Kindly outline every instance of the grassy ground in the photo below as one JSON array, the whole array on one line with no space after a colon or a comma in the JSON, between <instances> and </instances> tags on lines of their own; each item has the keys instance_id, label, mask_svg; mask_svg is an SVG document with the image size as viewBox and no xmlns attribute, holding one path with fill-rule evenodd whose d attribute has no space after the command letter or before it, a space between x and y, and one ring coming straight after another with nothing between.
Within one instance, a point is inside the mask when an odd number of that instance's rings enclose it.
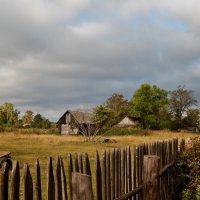
<instances>
[{"instance_id":1,"label":"grassy ground","mask_svg":"<svg viewBox=\"0 0 200 200\"><path fill-rule=\"evenodd\" d=\"M23 134L17 133L0 133L0 151L8 151L12 152L12 160L18 160L20 164L20 168L22 168L25 162L30 165L31 172L34 176L34 168L35 162L38 158L41 166L42 178L42 183L46 182L46 172L47 160L49 156L55 157L57 155L61 155L64 160L64 164L66 165L68 152L69 153L75 154L75 152L83 153L87 152L90 158L92 170L94 166L94 159L96 149L101 153L104 149L115 147L123 147L129 145L133 147L134 144L139 144L141 143L167 139L172 138L185 138L195 136L195 134L181 133L176 133L165 131L143 131L145 132L138 133L134 135L128 136L107 136L105 137L115 141L115 143L85 142L83 137L77 136L66 136L44 135Z\"/></svg>"}]
</instances>

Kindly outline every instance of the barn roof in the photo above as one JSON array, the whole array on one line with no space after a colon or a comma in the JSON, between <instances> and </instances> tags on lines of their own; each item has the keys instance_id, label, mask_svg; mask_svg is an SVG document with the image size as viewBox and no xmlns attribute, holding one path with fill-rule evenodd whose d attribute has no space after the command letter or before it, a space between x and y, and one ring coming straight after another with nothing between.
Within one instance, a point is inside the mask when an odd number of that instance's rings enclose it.
<instances>
[{"instance_id":1,"label":"barn roof","mask_svg":"<svg viewBox=\"0 0 200 200\"><path fill-rule=\"evenodd\" d=\"M78 111L70 111L70 112L76 120L80 123L91 123L91 113Z\"/></svg>"},{"instance_id":2,"label":"barn roof","mask_svg":"<svg viewBox=\"0 0 200 200\"><path fill-rule=\"evenodd\" d=\"M71 113L72 116L76 119L78 123L91 123L91 113L87 112L79 111L73 111L67 110L60 118L57 122L58 124L59 122L62 118L63 116L69 113Z\"/></svg>"}]
</instances>

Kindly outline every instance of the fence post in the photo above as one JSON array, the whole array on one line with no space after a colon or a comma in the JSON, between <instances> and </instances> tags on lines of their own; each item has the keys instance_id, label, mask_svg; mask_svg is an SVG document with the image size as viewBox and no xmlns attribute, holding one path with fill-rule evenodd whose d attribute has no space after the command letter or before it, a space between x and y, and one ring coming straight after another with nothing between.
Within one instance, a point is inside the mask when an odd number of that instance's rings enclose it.
<instances>
[{"instance_id":1,"label":"fence post","mask_svg":"<svg viewBox=\"0 0 200 200\"><path fill-rule=\"evenodd\" d=\"M12 173L11 180L11 187L10 185L11 191L10 196L10 200L19 200L20 197L19 196L20 192L19 194L20 181L20 177L19 164L17 161L14 161Z\"/></svg>"},{"instance_id":2,"label":"fence post","mask_svg":"<svg viewBox=\"0 0 200 200\"><path fill-rule=\"evenodd\" d=\"M143 167L143 200L158 200L159 198L159 179L160 161L160 157L154 155L150 155L148 156L144 156Z\"/></svg>"},{"instance_id":3,"label":"fence post","mask_svg":"<svg viewBox=\"0 0 200 200\"><path fill-rule=\"evenodd\" d=\"M0 181L1 182L0 185L1 186L0 189L0 200L8 200L8 184L9 174L9 170L7 162L6 161L3 165L1 174L0 175L1 180Z\"/></svg>"},{"instance_id":4,"label":"fence post","mask_svg":"<svg viewBox=\"0 0 200 200\"><path fill-rule=\"evenodd\" d=\"M35 195L36 193L35 197L36 195L36 200L42 200L42 196L41 185L41 178L40 167L39 160L37 160L35 166L36 164L36 176L35 180L36 178L35 183Z\"/></svg>"},{"instance_id":5,"label":"fence post","mask_svg":"<svg viewBox=\"0 0 200 200\"><path fill-rule=\"evenodd\" d=\"M32 177L30 173L29 167L25 162L23 170L24 175L23 179L24 177L24 200L33 200L33 186Z\"/></svg>"},{"instance_id":6,"label":"fence post","mask_svg":"<svg viewBox=\"0 0 200 200\"><path fill-rule=\"evenodd\" d=\"M93 200L92 184L92 180L91 176L76 172L72 172L72 200Z\"/></svg>"}]
</instances>

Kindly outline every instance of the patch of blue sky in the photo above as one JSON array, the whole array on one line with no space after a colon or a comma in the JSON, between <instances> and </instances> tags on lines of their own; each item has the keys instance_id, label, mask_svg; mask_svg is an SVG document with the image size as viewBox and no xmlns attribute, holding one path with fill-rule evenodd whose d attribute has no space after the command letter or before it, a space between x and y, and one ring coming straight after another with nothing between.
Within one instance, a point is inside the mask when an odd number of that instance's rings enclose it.
<instances>
[{"instance_id":1,"label":"patch of blue sky","mask_svg":"<svg viewBox=\"0 0 200 200\"><path fill-rule=\"evenodd\" d=\"M101 17L102 16L99 16L98 12L84 11L82 11L79 15L79 23L91 22L100 21Z\"/></svg>"},{"instance_id":2,"label":"patch of blue sky","mask_svg":"<svg viewBox=\"0 0 200 200\"><path fill-rule=\"evenodd\" d=\"M183 21L176 19L174 19L167 15L166 14L154 11L152 11L147 17L147 18L151 23L155 23L159 21L160 22L165 26L169 28L175 29L180 31L183 32L187 31L187 27L185 23Z\"/></svg>"},{"instance_id":3,"label":"patch of blue sky","mask_svg":"<svg viewBox=\"0 0 200 200\"><path fill-rule=\"evenodd\" d=\"M163 13L155 11L151 11L149 14L145 15L141 15L133 16L133 17L128 19L128 20L123 21L123 23L124 25L129 27L136 28L141 25L141 24L146 23L150 25L155 25L159 23L168 28L174 29L182 32L186 32L187 31L187 27L185 23L183 21L171 18L171 17Z\"/></svg>"}]
</instances>

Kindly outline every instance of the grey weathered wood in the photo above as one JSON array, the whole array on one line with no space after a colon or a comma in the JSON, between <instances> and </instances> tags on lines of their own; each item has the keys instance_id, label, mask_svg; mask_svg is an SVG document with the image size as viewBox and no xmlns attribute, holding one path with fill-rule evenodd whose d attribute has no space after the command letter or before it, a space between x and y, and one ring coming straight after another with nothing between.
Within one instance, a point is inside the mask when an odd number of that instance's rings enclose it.
<instances>
[{"instance_id":1,"label":"grey weathered wood","mask_svg":"<svg viewBox=\"0 0 200 200\"><path fill-rule=\"evenodd\" d=\"M116 150L112 149L111 154L111 199L114 199L115 197L115 151Z\"/></svg>"},{"instance_id":2,"label":"grey weathered wood","mask_svg":"<svg viewBox=\"0 0 200 200\"><path fill-rule=\"evenodd\" d=\"M52 158L50 157L48 158L47 171L47 200L55 200L55 188L54 184L55 186L54 180L53 169Z\"/></svg>"},{"instance_id":3,"label":"grey weathered wood","mask_svg":"<svg viewBox=\"0 0 200 200\"><path fill-rule=\"evenodd\" d=\"M133 157L134 156L133 171L133 188L135 189L137 186L137 147L138 146L134 145L134 150L132 151L134 151L133 155L134 153ZM134 200L136 200L136 195L134 195Z\"/></svg>"},{"instance_id":4,"label":"grey weathered wood","mask_svg":"<svg viewBox=\"0 0 200 200\"><path fill-rule=\"evenodd\" d=\"M60 158L58 155L56 158L56 165L54 169L54 174L55 190L55 200L62 200L62 192L61 177L61 171Z\"/></svg>"},{"instance_id":5,"label":"grey weathered wood","mask_svg":"<svg viewBox=\"0 0 200 200\"><path fill-rule=\"evenodd\" d=\"M83 173L83 163L82 154L78 154L78 167L79 165L78 169L79 167L79 172L82 173Z\"/></svg>"},{"instance_id":6,"label":"grey weathered wood","mask_svg":"<svg viewBox=\"0 0 200 200\"><path fill-rule=\"evenodd\" d=\"M132 182L131 167L131 159L130 146L128 146L127 149L127 171L128 185L128 191L129 193L132 189Z\"/></svg>"},{"instance_id":7,"label":"grey weathered wood","mask_svg":"<svg viewBox=\"0 0 200 200\"><path fill-rule=\"evenodd\" d=\"M13 168L11 178L11 185L10 200L19 200L19 196L20 182L20 176L19 165L18 161L14 161L13 164Z\"/></svg>"},{"instance_id":8,"label":"grey weathered wood","mask_svg":"<svg viewBox=\"0 0 200 200\"><path fill-rule=\"evenodd\" d=\"M114 199L117 200L127 200L128 198L133 199L130 197L136 196L134 195L138 194L142 192L142 188L143 188L141 184L140 186L139 186L133 190L125 194L124 194L118 198Z\"/></svg>"},{"instance_id":9,"label":"grey weathered wood","mask_svg":"<svg viewBox=\"0 0 200 200\"><path fill-rule=\"evenodd\" d=\"M72 172L72 200L91 200L95 199L93 197L92 184L92 180L91 176L80 173L74 172Z\"/></svg>"},{"instance_id":10,"label":"grey weathered wood","mask_svg":"<svg viewBox=\"0 0 200 200\"><path fill-rule=\"evenodd\" d=\"M118 183L118 156L117 149L115 149L115 197L118 197L119 190Z\"/></svg>"},{"instance_id":11,"label":"grey weathered wood","mask_svg":"<svg viewBox=\"0 0 200 200\"><path fill-rule=\"evenodd\" d=\"M24 186L23 184L24 188L23 186L24 190L23 188L24 195L23 193L24 200L33 200L33 186L32 177L30 173L29 167L25 162L23 170L24 178L23 176L24 180Z\"/></svg>"},{"instance_id":12,"label":"grey weathered wood","mask_svg":"<svg viewBox=\"0 0 200 200\"><path fill-rule=\"evenodd\" d=\"M85 153L85 174L87 175L91 175L91 171L89 158L88 153Z\"/></svg>"},{"instance_id":13,"label":"grey weathered wood","mask_svg":"<svg viewBox=\"0 0 200 200\"><path fill-rule=\"evenodd\" d=\"M0 176L1 177L0 184L1 188L0 186L0 199L3 200L8 200L8 183L9 169L8 165L5 161L3 165L3 166L1 170L2 170Z\"/></svg>"},{"instance_id":14,"label":"grey weathered wood","mask_svg":"<svg viewBox=\"0 0 200 200\"><path fill-rule=\"evenodd\" d=\"M103 152L102 163L102 196L103 198L101 199L106 200L107 199L107 195L106 180L106 151Z\"/></svg>"},{"instance_id":15,"label":"grey weathered wood","mask_svg":"<svg viewBox=\"0 0 200 200\"><path fill-rule=\"evenodd\" d=\"M41 178L40 167L39 162L37 159L35 166L36 164L35 168L36 166L36 171L35 184L35 188L36 200L42 200L42 196L41 183Z\"/></svg>"},{"instance_id":16,"label":"grey weathered wood","mask_svg":"<svg viewBox=\"0 0 200 200\"><path fill-rule=\"evenodd\" d=\"M78 159L78 153L75 154L74 165L74 172L79 172L79 168Z\"/></svg>"},{"instance_id":17,"label":"grey weathered wood","mask_svg":"<svg viewBox=\"0 0 200 200\"><path fill-rule=\"evenodd\" d=\"M72 182L71 178L72 180L71 176L73 175L71 175L73 171L73 167L72 156L69 152L68 157L68 176L69 190L69 195L71 200L72 198L72 185L71 180Z\"/></svg>"},{"instance_id":18,"label":"grey weathered wood","mask_svg":"<svg viewBox=\"0 0 200 200\"><path fill-rule=\"evenodd\" d=\"M144 156L143 167L143 200L158 200L159 196L159 180L160 162L160 158L157 156Z\"/></svg>"},{"instance_id":19,"label":"grey weathered wood","mask_svg":"<svg viewBox=\"0 0 200 200\"><path fill-rule=\"evenodd\" d=\"M107 200L111 200L111 191L110 176L110 153L109 149L106 153L106 186Z\"/></svg>"},{"instance_id":20,"label":"grey weathered wood","mask_svg":"<svg viewBox=\"0 0 200 200\"><path fill-rule=\"evenodd\" d=\"M62 192L62 198L63 200L67 200L68 199L67 194L67 184L65 172L64 168L64 164L62 158L60 157L61 172L61 178Z\"/></svg>"},{"instance_id":21,"label":"grey weathered wood","mask_svg":"<svg viewBox=\"0 0 200 200\"><path fill-rule=\"evenodd\" d=\"M122 150L118 149L118 194L120 197L121 193L121 151Z\"/></svg>"},{"instance_id":22,"label":"grey weathered wood","mask_svg":"<svg viewBox=\"0 0 200 200\"><path fill-rule=\"evenodd\" d=\"M96 188L95 192L96 190L96 195L95 195L97 200L102 200L102 176L100 162L98 151L96 151L95 166L95 176Z\"/></svg>"},{"instance_id":23,"label":"grey weathered wood","mask_svg":"<svg viewBox=\"0 0 200 200\"><path fill-rule=\"evenodd\" d=\"M122 160L121 175L121 194L125 194L125 148L123 148L122 151Z\"/></svg>"}]
</instances>

